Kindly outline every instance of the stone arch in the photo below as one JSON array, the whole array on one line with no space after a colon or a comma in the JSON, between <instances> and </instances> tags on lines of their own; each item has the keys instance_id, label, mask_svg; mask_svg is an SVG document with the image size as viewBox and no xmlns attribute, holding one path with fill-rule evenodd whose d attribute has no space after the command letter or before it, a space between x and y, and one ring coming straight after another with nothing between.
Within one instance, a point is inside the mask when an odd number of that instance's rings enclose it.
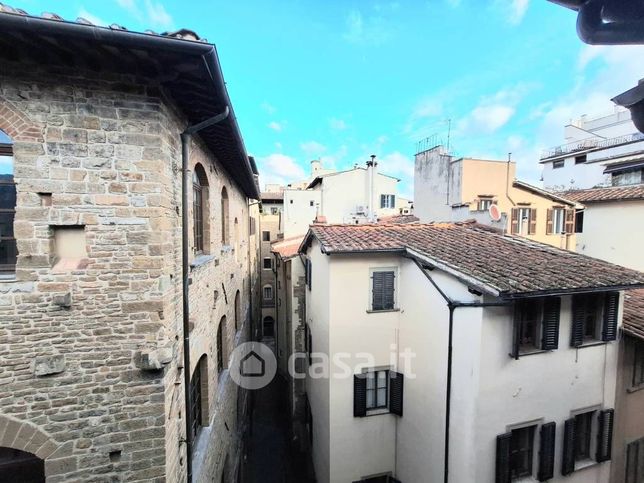
<instances>
[{"instance_id":1,"label":"stone arch","mask_svg":"<svg viewBox=\"0 0 644 483\"><path fill-rule=\"evenodd\" d=\"M26 115L16 108L8 100L0 99L0 128L4 131L13 139L15 143L24 142L44 142L43 134L44 126L43 124L32 120Z\"/></svg>"},{"instance_id":2,"label":"stone arch","mask_svg":"<svg viewBox=\"0 0 644 483\"><path fill-rule=\"evenodd\" d=\"M0 447L15 449L33 455L44 462L46 477L54 477L69 471L66 465L59 462L72 455L73 442L62 444L56 443L50 435L39 427L28 421L24 421L7 415L0 414Z\"/></svg>"}]
</instances>

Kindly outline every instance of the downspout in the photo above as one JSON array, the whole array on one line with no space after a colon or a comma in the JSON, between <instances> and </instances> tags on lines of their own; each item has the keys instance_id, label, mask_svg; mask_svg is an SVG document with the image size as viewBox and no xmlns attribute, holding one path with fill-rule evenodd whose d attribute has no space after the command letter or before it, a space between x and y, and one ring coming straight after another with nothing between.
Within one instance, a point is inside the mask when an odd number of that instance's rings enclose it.
<instances>
[{"instance_id":1,"label":"downspout","mask_svg":"<svg viewBox=\"0 0 644 483\"><path fill-rule=\"evenodd\" d=\"M505 306L510 304L507 302L470 302L454 301L445 293L425 270L422 264L417 259L412 258L415 263L421 271L439 293L446 302L449 310L448 350L447 371L446 394L445 428L444 441L444 483L449 483L449 451L450 439L449 435L450 425L451 401L452 372L453 350L453 332L454 320L453 316L456 308L478 307L486 307Z\"/></svg>"},{"instance_id":2,"label":"downspout","mask_svg":"<svg viewBox=\"0 0 644 483\"><path fill-rule=\"evenodd\" d=\"M512 199L509 194L509 183L510 185L509 175L511 159L511 154L513 153L508 153L508 158L506 170L506 198L511 202L512 206L516 206L516 204Z\"/></svg>"},{"instance_id":3,"label":"downspout","mask_svg":"<svg viewBox=\"0 0 644 483\"><path fill-rule=\"evenodd\" d=\"M253 278L252 269L251 256L250 233L249 229L248 244L248 261L249 283L249 298L251 307L249 321L250 321L249 328L249 335L252 341L253 333L253 291L252 282ZM248 203L248 210L249 224L251 217L251 207L256 205L260 205L262 201L257 201ZM260 238L261 234L259 218L256 223L255 230L255 234L256 240ZM257 280L259 280L259 272L258 276ZM257 260L258 264L259 267L259 260Z\"/></svg>"},{"instance_id":4,"label":"downspout","mask_svg":"<svg viewBox=\"0 0 644 483\"><path fill-rule=\"evenodd\" d=\"M190 144L192 135L227 118L229 114L229 109L227 105L223 112L197 124L187 127L180 136L182 147L182 181L181 185L182 221L182 290L183 324L184 381L185 419L186 423L185 430L187 482L192 483L192 429L190 382L190 352L189 315L189 275L190 271L189 260L189 241L188 194L190 183L189 156L190 152Z\"/></svg>"}]
</instances>

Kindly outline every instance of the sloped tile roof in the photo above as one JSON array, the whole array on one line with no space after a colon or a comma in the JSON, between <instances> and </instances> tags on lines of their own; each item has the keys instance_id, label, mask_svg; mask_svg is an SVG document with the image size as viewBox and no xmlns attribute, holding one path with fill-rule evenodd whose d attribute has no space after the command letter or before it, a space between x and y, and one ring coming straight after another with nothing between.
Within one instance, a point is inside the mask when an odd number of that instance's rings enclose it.
<instances>
[{"instance_id":1,"label":"sloped tile roof","mask_svg":"<svg viewBox=\"0 0 644 483\"><path fill-rule=\"evenodd\" d=\"M383 217L378 218L378 223L385 224L399 224L414 223L419 221L419 218L413 215L407 214L409 215L395 215Z\"/></svg>"},{"instance_id":2,"label":"sloped tile roof","mask_svg":"<svg viewBox=\"0 0 644 483\"><path fill-rule=\"evenodd\" d=\"M623 325L623 331L627 334L644 340L644 289L638 289L626 292L624 304Z\"/></svg>"},{"instance_id":3,"label":"sloped tile roof","mask_svg":"<svg viewBox=\"0 0 644 483\"><path fill-rule=\"evenodd\" d=\"M298 237L293 237L279 241L273 242L271 245L271 252L276 253L284 260L290 259L298 254L299 248L302 243L304 236L296 236Z\"/></svg>"},{"instance_id":4,"label":"sloped tile roof","mask_svg":"<svg viewBox=\"0 0 644 483\"><path fill-rule=\"evenodd\" d=\"M606 201L619 201L644 199L644 184L628 186L606 187L595 188L580 190L575 190L557 193L561 196L570 200L581 203L599 202Z\"/></svg>"},{"instance_id":5,"label":"sloped tile roof","mask_svg":"<svg viewBox=\"0 0 644 483\"><path fill-rule=\"evenodd\" d=\"M328 254L362 252L366 253L388 251L425 258L429 263L493 294L504 297L630 288L644 287L644 273L619 266L600 260L515 236L503 235L490 228L474 223L434 223L426 224L412 223L408 224L335 225L313 225L299 250L304 251L314 236L321 243L323 251Z\"/></svg>"}]
</instances>

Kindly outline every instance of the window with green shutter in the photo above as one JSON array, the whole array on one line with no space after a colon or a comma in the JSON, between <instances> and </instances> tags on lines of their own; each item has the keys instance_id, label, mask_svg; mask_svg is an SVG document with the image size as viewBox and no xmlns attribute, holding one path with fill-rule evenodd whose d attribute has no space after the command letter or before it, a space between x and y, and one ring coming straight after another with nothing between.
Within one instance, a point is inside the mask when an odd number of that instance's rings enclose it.
<instances>
[{"instance_id":1,"label":"window with green shutter","mask_svg":"<svg viewBox=\"0 0 644 483\"><path fill-rule=\"evenodd\" d=\"M391 310L395 309L395 283L396 274L395 269L379 269L371 271L371 311L378 311Z\"/></svg>"}]
</instances>

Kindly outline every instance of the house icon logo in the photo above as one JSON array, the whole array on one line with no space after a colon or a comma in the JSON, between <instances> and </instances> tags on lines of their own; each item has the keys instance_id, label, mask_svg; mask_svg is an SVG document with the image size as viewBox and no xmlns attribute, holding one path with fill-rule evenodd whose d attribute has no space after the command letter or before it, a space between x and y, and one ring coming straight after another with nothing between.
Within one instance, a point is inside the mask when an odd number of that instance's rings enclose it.
<instances>
[{"instance_id":1,"label":"house icon logo","mask_svg":"<svg viewBox=\"0 0 644 483\"><path fill-rule=\"evenodd\" d=\"M277 368L277 362L273 350L268 346L259 342L247 342L241 344L233 351L231 363L229 369L230 376L236 384L245 389L261 389L270 383L276 374Z\"/></svg>"},{"instance_id":2,"label":"house icon logo","mask_svg":"<svg viewBox=\"0 0 644 483\"><path fill-rule=\"evenodd\" d=\"M243 377L263 377L265 374L265 370L266 364L263 358L253 350L252 350L242 358L240 364L240 375Z\"/></svg>"}]
</instances>

